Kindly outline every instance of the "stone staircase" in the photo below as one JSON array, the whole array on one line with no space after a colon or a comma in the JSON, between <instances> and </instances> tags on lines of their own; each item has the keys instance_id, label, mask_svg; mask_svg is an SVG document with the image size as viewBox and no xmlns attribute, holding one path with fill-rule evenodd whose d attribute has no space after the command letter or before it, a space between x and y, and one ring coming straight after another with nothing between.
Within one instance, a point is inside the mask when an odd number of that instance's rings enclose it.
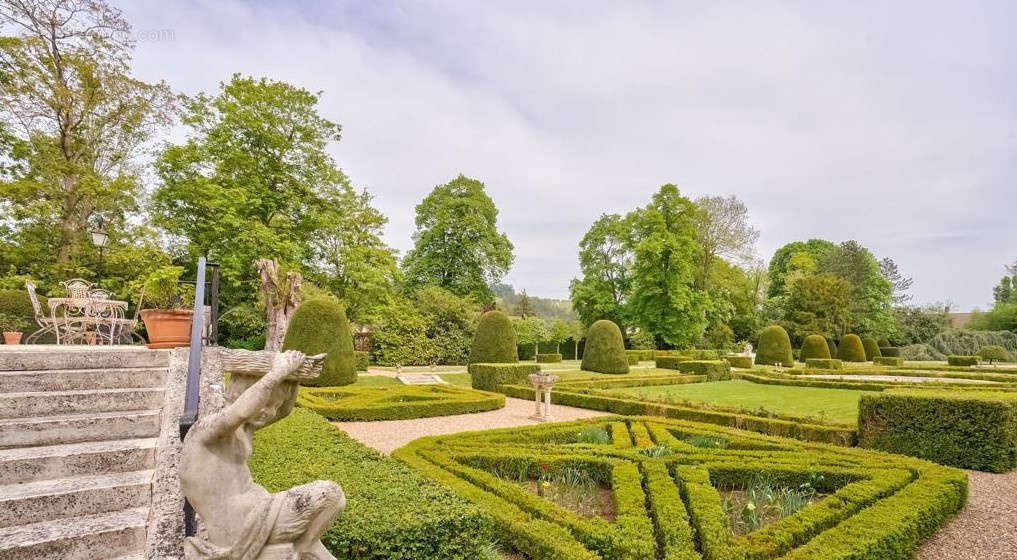
<instances>
[{"instance_id":1,"label":"stone staircase","mask_svg":"<svg viewBox=\"0 0 1017 560\"><path fill-rule=\"evenodd\" d=\"M47 559L144 560L156 454L169 353L138 348L75 349L70 347L33 348L22 350L0 347L0 560Z\"/></svg>"}]
</instances>

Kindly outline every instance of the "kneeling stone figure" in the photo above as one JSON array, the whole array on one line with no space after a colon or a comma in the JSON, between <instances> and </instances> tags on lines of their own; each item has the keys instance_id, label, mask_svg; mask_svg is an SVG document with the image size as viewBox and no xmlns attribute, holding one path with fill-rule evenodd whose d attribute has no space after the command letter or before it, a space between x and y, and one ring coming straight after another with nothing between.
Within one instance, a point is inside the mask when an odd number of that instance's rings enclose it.
<instances>
[{"instance_id":1,"label":"kneeling stone figure","mask_svg":"<svg viewBox=\"0 0 1017 560\"><path fill-rule=\"evenodd\" d=\"M308 377L307 371L319 374L323 355L307 358L294 350L275 354L270 370L260 378L249 370L241 374L233 371L227 392L227 407L200 420L192 427L183 443L180 472L182 490L204 526L203 534L186 539L184 547L186 560L336 560L319 541L321 536L345 507L345 496L340 486L333 481L316 481L273 494L254 482L247 463L252 451L252 438L256 431L287 416L295 404L299 379Z\"/></svg>"}]
</instances>

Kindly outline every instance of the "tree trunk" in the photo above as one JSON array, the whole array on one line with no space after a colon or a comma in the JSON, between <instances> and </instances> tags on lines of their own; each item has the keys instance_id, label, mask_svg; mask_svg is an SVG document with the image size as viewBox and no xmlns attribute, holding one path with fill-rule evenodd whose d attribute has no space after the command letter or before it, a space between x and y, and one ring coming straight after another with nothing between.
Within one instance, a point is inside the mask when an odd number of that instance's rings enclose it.
<instances>
[{"instance_id":1,"label":"tree trunk","mask_svg":"<svg viewBox=\"0 0 1017 560\"><path fill-rule=\"evenodd\" d=\"M302 279L300 272L287 272L284 279L279 278L279 265L275 260L259 259L256 264L261 280L260 290L265 304L266 312L266 333L265 350L280 351L292 315L300 302L300 290Z\"/></svg>"}]
</instances>

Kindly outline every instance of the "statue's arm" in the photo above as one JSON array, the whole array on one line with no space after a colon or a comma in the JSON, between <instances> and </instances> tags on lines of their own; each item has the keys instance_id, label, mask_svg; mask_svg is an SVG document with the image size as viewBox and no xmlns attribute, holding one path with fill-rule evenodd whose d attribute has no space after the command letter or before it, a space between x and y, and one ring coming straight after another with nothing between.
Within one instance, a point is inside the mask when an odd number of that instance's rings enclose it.
<instances>
[{"instance_id":1,"label":"statue's arm","mask_svg":"<svg viewBox=\"0 0 1017 560\"><path fill-rule=\"evenodd\" d=\"M207 424L209 436L216 437L226 434L232 433L245 423L258 415L260 411L270 404L274 389L292 373L299 368L305 357L301 352L290 350L276 355L272 368L267 374L245 391L232 403L212 417Z\"/></svg>"}]
</instances>

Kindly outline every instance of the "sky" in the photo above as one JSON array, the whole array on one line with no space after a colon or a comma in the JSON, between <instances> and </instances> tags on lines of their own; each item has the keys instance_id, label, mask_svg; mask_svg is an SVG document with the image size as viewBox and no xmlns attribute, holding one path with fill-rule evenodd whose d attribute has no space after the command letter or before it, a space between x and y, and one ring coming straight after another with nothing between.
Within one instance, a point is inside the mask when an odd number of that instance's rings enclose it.
<instances>
[{"instance_id":1,"label":"sky","mask_svg":"<svg viewBox=\"0 0 1017 560\"><path fill-rule=\"evenodd\" d=\"M403 254L412 244L414 206L434 187L462 174L481 180L499 208L498 225L515 245L515 262L505 281L536 296L567 298L569 281L578 275L577 243L601 213L624 213L646 204L662 183L675 183L686 196L734 195L745 201L761 234L756 253L766 262L783 243L812 238L859 241L880 258L890 256L913 281L915 303L950 302L958 312L989 305L992 288L1017 256L1017 38L1011 28L1017 17L1016 2L865 1L695 2L449 2L176 1L115 1L136 29L135 75L146 80L164 80L178 92L213 91L234 72L288 82L321 93L320 113L343 126L343 139L329 149L354 184L374 194L374 204L390 219L384 239Z\"/></svg>"}]
</instances>

